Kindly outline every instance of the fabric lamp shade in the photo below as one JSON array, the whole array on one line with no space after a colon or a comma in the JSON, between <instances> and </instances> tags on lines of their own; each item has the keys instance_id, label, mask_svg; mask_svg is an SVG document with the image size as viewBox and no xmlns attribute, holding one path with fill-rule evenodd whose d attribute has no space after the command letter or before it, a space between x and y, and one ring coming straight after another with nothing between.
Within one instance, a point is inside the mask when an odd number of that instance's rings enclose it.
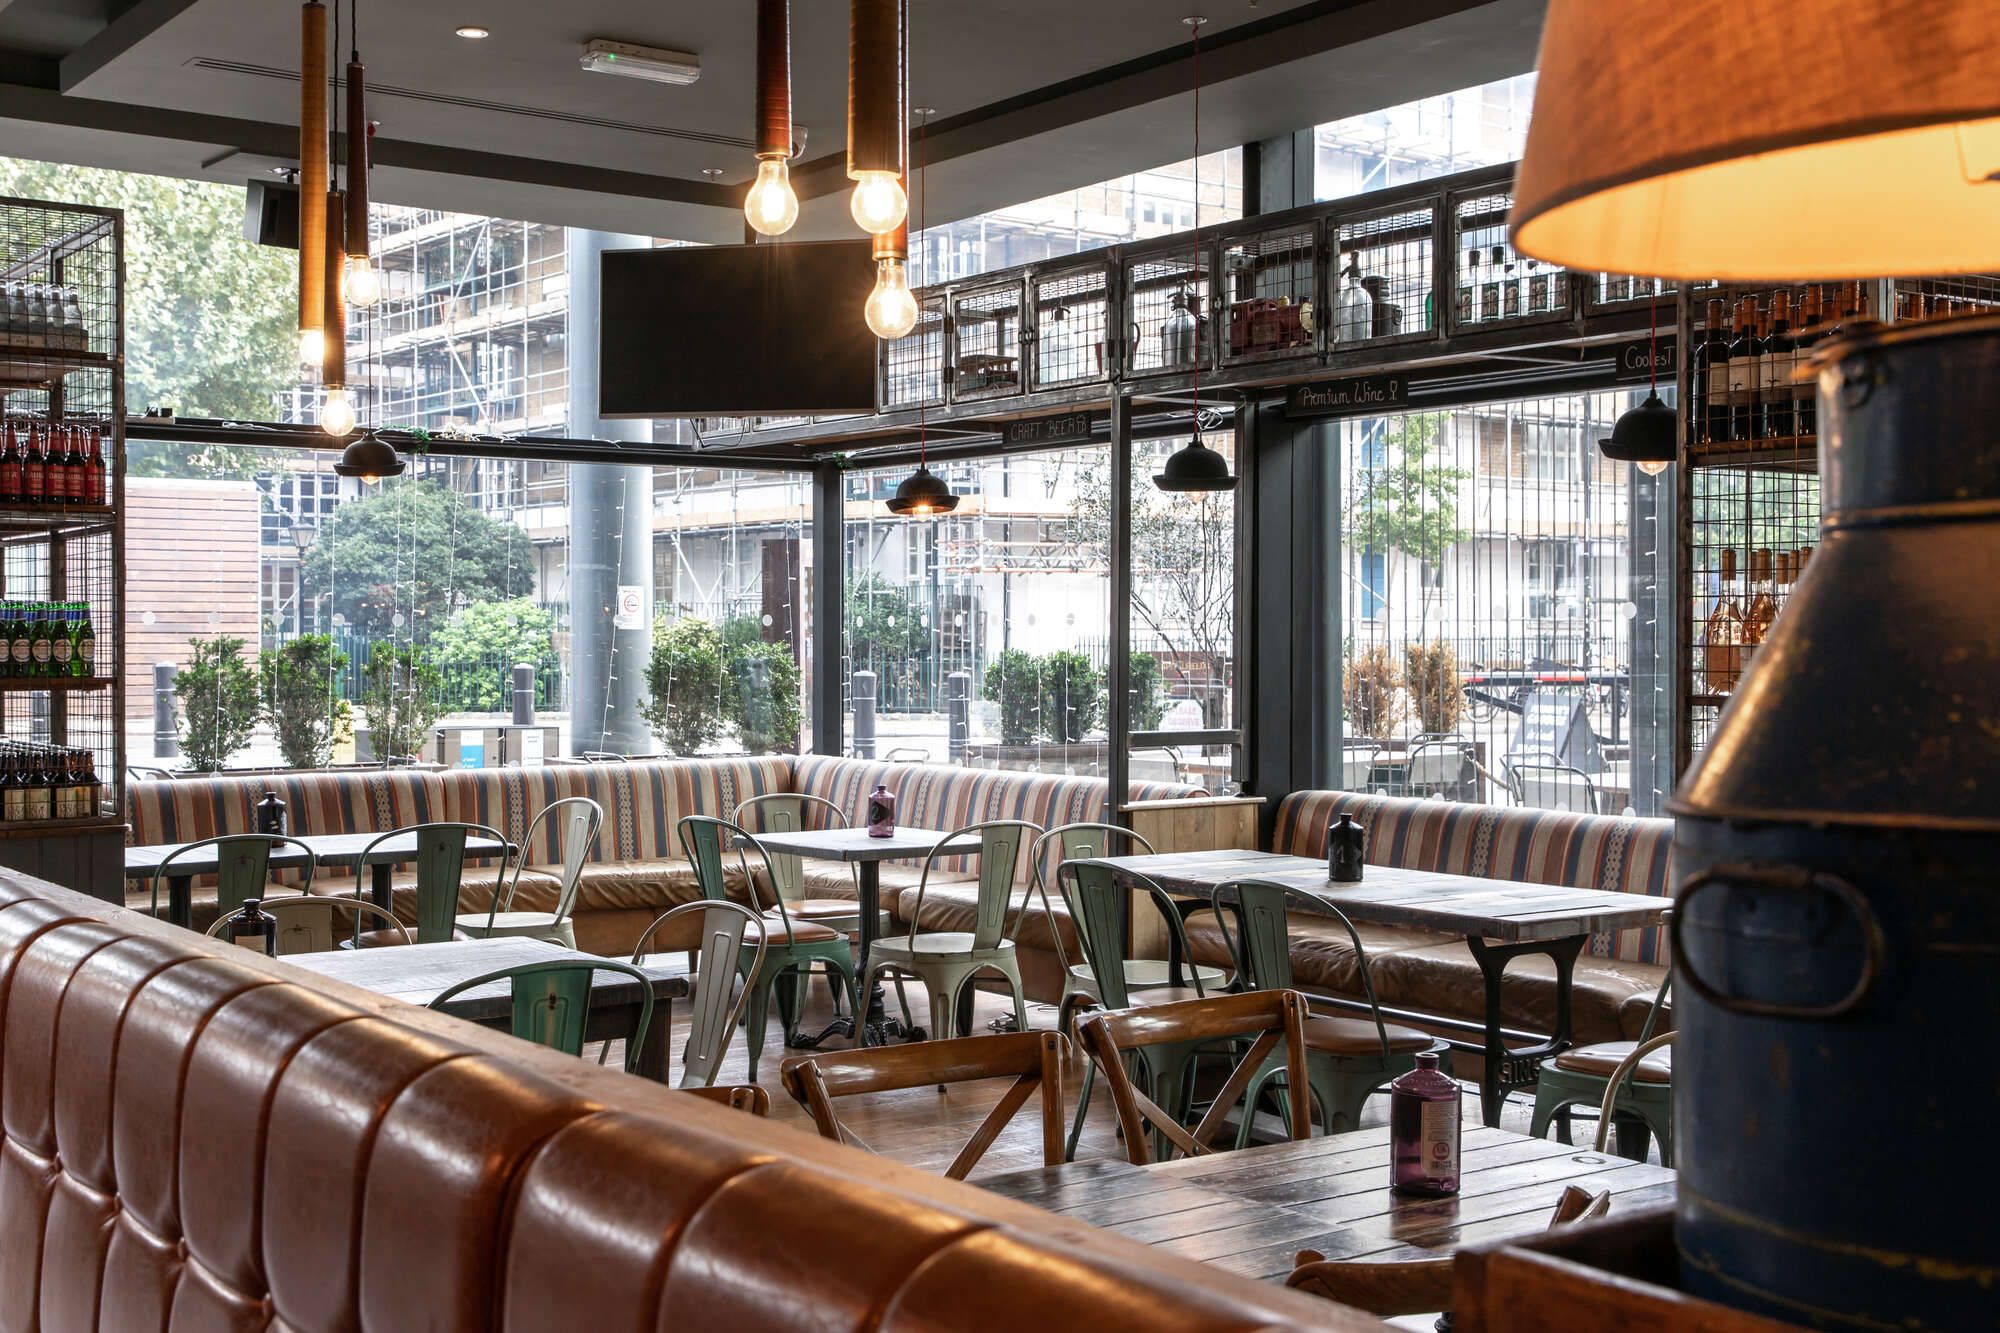
<instances>
[{"instance_id":1,"label":"fabric lamp shade","mask_svg":"<svg viewBox=\"0 0 2000 1333\"><path fill-rule=\"evenodd\" d=\"M1990 271L2000 253L2000 4L1992 0L1670 0L1625 5L1598 0L1551 0L1543 33L1533 120L1516 182L1512 237L1522 253L1574 268L1670 278L1742 281L1851 278Z\"/></svg>"}]
</instances>

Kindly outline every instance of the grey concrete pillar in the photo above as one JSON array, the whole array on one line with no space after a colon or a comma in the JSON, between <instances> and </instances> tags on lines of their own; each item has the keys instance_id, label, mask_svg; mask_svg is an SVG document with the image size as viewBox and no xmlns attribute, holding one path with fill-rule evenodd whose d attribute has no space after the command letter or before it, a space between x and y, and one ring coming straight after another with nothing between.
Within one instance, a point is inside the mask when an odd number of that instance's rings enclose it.
<instances>
[{"instance_id":1,"label":"grey concrete pillar","mask_svg":"<svg viewBox=\"0 0 2000 1333\"><path fill-rule=\"evenodd\" d=\"M176 664L171 662L159 662L154 665L154 753L156 758L172 758L180 755L176 714L175 683L178 669Z\"/></svg>"},{"instance_id":2,"label":"grey concrete pillar","mask_svg":"<svg viewBox=\"0 0 2000 1333\"><path fill-rule=\"evenodd\" d=\"M650 466L572 464L569 475L569 568L571 611L571 752L604 751L651 753L654 744L641 716L653 612L652 479ZM571 229L566 233L569 288L569 434L575 438L651 442L651 422L601 419L598 413L600 288L600 255L607 250L649 247L648 238ZM624 623L619 624L621 591L626 601Z\"/></svg>"},{"instance_id":3,"label":"grey concrete pillar","mask_svg":"<svg viewBox=\"0 0 2000 1333\"><path fill-rule=\"evenodd\" d=\"M851 703L854 755L863 758L873 758L875 754L877 694L878 678L875 672L859 669L851 674Z\"/></svg>"},{"instance_id":4,"label":"grey concrete pillar","mask_svg":"<svg viewBox=\"0 0 2000 1333\"><path fill-rule=\"evenodd\" d=\"M965 671L953 671L946 676L946 692L948 735L948 753L951 764L963 764L969 738L969 721L972 675Z\"/></svg>"},{"instance_id":5,"label":"grey concrete pillar","mask_svg":"<svg viewBox=\"0 0 2000 1333\"><path fill-rule=\"evenodd\" d=\"M516 726L529 726L534 724L536 719L535 697L536 677L536 666L531 663L516 663L512 669L512 724Z\"/></svg>"}]
</instances>

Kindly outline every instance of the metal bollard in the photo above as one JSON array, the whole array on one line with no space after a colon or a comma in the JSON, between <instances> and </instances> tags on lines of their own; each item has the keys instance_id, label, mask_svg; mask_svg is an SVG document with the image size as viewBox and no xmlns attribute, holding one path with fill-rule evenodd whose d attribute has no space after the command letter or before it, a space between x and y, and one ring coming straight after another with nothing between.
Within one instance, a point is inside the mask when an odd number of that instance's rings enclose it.
<instances>
[{"instance_id":1,"label":"metal bollard","mask_svg":"<svg viewBox=\"0 0 2000 1333\"><path fill-rule=\"evenodd\" d=\"M972 678L971 672L955 671L946 675L946 702L949 760L954 765L963 764L968 744Z\"/></svg>"},{"instance_id":2,"label":"metal bollard","mask_svg":"<svg viewBox=\"0 0 2000 1333\"><path fill-rule=\"evenodd\" d=\"M854 753L858 758L875 758L877 690L878 675L872 671L860 670L851 674L851 691Z\"/></svg>"},{"instance_id":3,"label":"metal bollard","mask_svg":"<svg viewBox=\"0 0 2000 1333\"><path fill-rule=\"evenodd\" d=\"M178 669L177 664L170 662L157 662L153 669L154 711L154 755L158 758L174 758L180 755L176 712L175 685Z\"/></svg>"},{"instance_id":4,"label":"metal bollard","mask_svg":"<svg viewBox=\"0 0 2000 1333\"><path fill-rule=\"evenodd\" d=\"M512 669L512 726L533 726L536 720L535 695L536 679L536 666L530 663L516 663Z\"/></svg>"}]
</instances>

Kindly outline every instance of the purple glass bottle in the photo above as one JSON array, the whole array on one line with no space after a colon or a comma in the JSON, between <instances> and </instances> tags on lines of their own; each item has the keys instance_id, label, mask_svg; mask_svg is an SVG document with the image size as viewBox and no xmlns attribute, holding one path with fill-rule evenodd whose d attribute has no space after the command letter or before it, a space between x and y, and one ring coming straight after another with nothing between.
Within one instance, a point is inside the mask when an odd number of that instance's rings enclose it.
<instances>
[{"instance_id":1,"label":"purple glass bottle","mask_svg":"<svg viewBox=\"0 0 2000 1333\"><path fill-rule=\"evenodd\" d=\"M889 838L895 834L894 812L895 796L880 782L868 796L867 811L867 834L872 837Z\"/></svg>"},{"instance_id":2,"label":"purple glass bottle","mask_svg":"<svg viewBox=\"0 0 2000 1333\"><path fill-rule=\"evenodd\" d=\"M1460 1143L1462 1119L1462 1096L1460 1086L1439 1068L1439 1056L1429 1052L1416 1055L1416 1067L1391 1082L1392 1188L1398 1193L1436 1197L1456 1194L1460 1186Z\"/></svg>"}]
</instances>

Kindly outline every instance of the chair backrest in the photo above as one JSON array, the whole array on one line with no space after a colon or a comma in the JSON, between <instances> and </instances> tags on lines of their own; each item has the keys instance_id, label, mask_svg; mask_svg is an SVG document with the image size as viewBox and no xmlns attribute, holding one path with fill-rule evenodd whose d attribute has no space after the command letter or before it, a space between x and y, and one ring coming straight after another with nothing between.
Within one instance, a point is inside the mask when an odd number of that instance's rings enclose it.
<instances>
[{"instance_id":1,"label":"chair backrest","mask_svg":"<svg viewBox=\"0 0 2000 1333\"><path fill-rule=\"evenodd\" d=\"M1211 1153L1210 1142L1273 1051L1283 1049L1289 1132L1292 1139L1301 1141L1312 1133L1304 1027L1306 998L1292 990L1243 992L1092 1014L1078 1023L1084 1046L1111 1090L1130 1161L1141 1166L1153 1160L1151 1127L1163 1135L1171 1148L1189 1156ZM1249 1046L1192 1132L1135 1087L1123 1059L1127 1052L1170 1043L1219 1043L1229 1040L1247 1041Z\"/></svg>"},{"instance_id":2,"label":"chair backrest","mask_svg":"<svg viewBox=\"0 0 2000 1333\"><path fill-rule=\"evenodd\" d=\"M468 841L475 833L506 846L509 840L498 830L487 825L458 822L430 822L384 832L369 842L356 862L356 900L364 899L377 849L390 841L403 838L414 838L415 852L413 858L416 869L417 904L416 909L417 943L446 942L453 938ZM503 850L494 854L502 861L496 883L506 884L508 854Z\"/></svg>"},{"instance_id":3,"label":"chair backrest","mask_svg":"<svg viewBox=\"0 0 2000 1333\"><path fill-rule=\"evenodd\" d=\"M1411 788L1445 785L1465 781L1471 776L1470 764L1474 751L1468 741L1433 739L1414 744L1408 753L1406 781Z\"/></svg>"},{"instance_id":4,"label":"chair backrest","mask_svg":"<svg viewBox=\"0 0 2000 1333\"><path fill-rule=\"evenodd\" d=\"M755 796L738 804L731 817L736 825L747 828L752 821L748 816L754 815L759 833L804 832L808 827L829 828L849 828L847 816L840 806L825 798L803 793L778 792ZM766 849L775 878L773 888L778 900L795 904L805 897L804 861L800 855Z\"/></svg>"},{"instance_id":5,"label":"chair backrest","mask_svg":"<svg viewBox=\"0 0 2000 1333\"><path fill-rule=\"evenodd\" d=\"M580 1057L586 1032L595 973L602 971L622 974L634 980L640 988L641 1004L632 1029L626 1039L626 1070L633 1073L654 1011L653 980L635 966L609 959L564 958L500 969L457 983L435 996L427 1007L442 1010L459 994L501 981L509 981L512 992L511 1032L514 1036Z\"/></svg>"},{"instance_id":6,"label":"chair backrest","mask_svg":"<svg viewBox=\"0 0 2000 1333\"><path fill-rule=\"evenodd\" d=\"M684 1070L678 1086L685 1091L711 1084L748 999L747 987L730 1004L740 954L748 929L759 921L756 913L738 903L706 900L679 905L656 918L640 936L630 961L637 966L645 957L654 935L671 922L691 914L703 917L699 948L702 959L689 1000L690 1026L685 1049ZM743 975L760 976L767 945L764 931L757 931L753 964Z\"/></svg>"},{"instance_id":7,"label":"chair backrest","mask_svg":"<svg viewBox=\"0 0 2000 1333\"><path fill-rule=\"evenodd\" d=\"M746 1085L713 1085L702 1087L686 1087L681 1090L706 1100L716 1102L761 1118L769 1116L770 1094L761 1086L750 1084Z\"/></svg>"},{"instance_id":8,"label":"chair backrest","mask_svg":"<svg viewBox=\"0 0 2000 1333\"><path fill-rule=\"evenodd\" d=\"M572 796L550 802L538 812L521 843L524 849L537 845L536 836L541 825L548 823L556 827L560 850L561 881L554 916L559 923L570 915L579 888L582 869L605 817L601 805L590 797ZM527 859L525 849L514 870L506 895L507 907L500 906L499 895L495 899L495 912L509 910Z\"/></svg>"},{"instance_id":9,"label":"chair backrest","mask_svg":"<svg viewBox=\"0 0 2000 1333\"><path fill-rule=\"evenodd\" d=\"M396 934L401 944L412 943L408 931L392 912L370 901L318 896L293 895L262 900L261 911L277 919L277 955L332 951L335 947L334 928L336 913L352 911ZM245 909L240 906L218 918L206 933L212 937L223 937L229 923L242 915Z\"/></svg>"},{"instance_id":10,"label":"chair backrest","mask_svg":"<svg viewBox=\"0 0 2000 1333\"><path fill-rule=\"evenodd\" d=\"M245 833L206 838L177 847L158 865L151 879L152 914L158 916L161 887L173 874L174 862L194 859L197 853L213 847L217 866L217 908L220 914L231 913L249 899L264 897L269 883L269 863L272 852L281 845L300 849L305 857L297 892L309 892L318 860L311 846L299 839L277 834ZM186 927L192 923L181 921L175 923Z\"/></svg>"},{"instance_id":11,"label":"chair backrest","mask_svg":"<svg viewBox=\"0 0 2000 1333\"><path fill-rule=\"evenodd\" d=\"M1035 839L1029 854L1030 868L1045 914L1050 912L1045 866L1049 849L1053 846L1058 853L1056 865L1059 893L1066 893L1060 878L1061 865L1072 860L1100 858L1112 854L1110 848L1122 840L1129 847L1127 854L1155 854L1155 849L1150 841L1136 831L1112 824L1095 822L1073 822L1051 828ZM1059 930L1051 929L1050 936L1061 966L1068 966ZM1074 917L1076 905L1066 902Z\"/></svg>"},{"instance_id":12,"label":"chair backrest","mask_svg":"<svg viewBox=\"0 0 2000 1333\"><path fill-rule=\"evenodd\" d=\"M976 950L993 949L1004 936L1010 911L1013 885L1021 855L1044 830L1027 820L990 820L961 827L948 834L923 859L915 904L909 918L909 935L919 934L923 898L934 864L941 858L963 854L944 850L951 842L976 835L980 841L976 911L972 947ZM1031 878L1020 895L1023 910L1034 884Z\"/></svg>"},{"instance_id":13,"label":"chair backrest","mask_svg":"<svg viewBox=\"0 0 2000 1333\"><path fill-rule=\"evenodd\" d=\"M1012 1076L1014 1080L946 1169L947 1178L963 1179L1033 1093L1040 1090L1043 1151L1046 1166L1060 1165L1064 1158L1063 1071L1070 1043L1054 1031L1025 1031L818 1053L785 1060L782 1071L783 1086L811 1115L822 1137L874 1151L838 1119L833 1101L843 1097Z\"/></svg>"},{"instance_id":14,"label":"chair backrest","mask_svg":"<svg viewBox=\"0 0 2000 1333\"><path fill-rule=\"evenodd\" d=\"M1509 766L1510 783L1516 803L1530 808L1589 813L1599 813L1595 784L1587 773L1554 760L1531 759L1513 761Z\"/></svg>"},{"instance_id":15,"label":"chair backrest","mask_svg":"<svg viewBox=\"0 0 2000 1333\"><path fill-rule=\"evenodd\" d=\"M1124 968L1132 893L1145 892L1159 912L1174 945L1170 952L1176 959L1190 956L1183 920L1171 896L1147 876L1096 858L1065 861L1058 871L1058 883L1076 925L1079 943L1096 982L1102 1007L1121 1010L1130 1003ZM1191 967L1187 974L1199 995L1203 993L1199 972Z\"/></svg>"},{"instance_id":16,"label":"chair backrest","mask_svg":"<svg viewBox=\"0 0 2000 1333\"><path fill-rule=\"evenodd\" d=\"M1365 950L1354 924L1339 908L1304 891L1274 880L1251 877L1216 884L1210 895L1211 907L1241 984L1252 989L1285 990L1293 986L1288 910L1294 900L1314 914L1335 918L1348 933L1364 991L1385 1057L1389 1052L1386 1030L1372 985ZM1232 916L1238 925L1233 939L1229 923Z\"/></svg>"},{"instance_id":17,"label":"chair backrest","mask_svg":"<svg viewBox=\"0 0 2000 1333\"><path fill-rule=\"evenodd\" d=\"M1381 749L1371 742L1365 745L1343 745L1339 789L1359 792L1367 790Z\"/></svg>"},{"instance_id":18,"label":"chair backrest","mask_svg":"<svg viewBox=\"0 0 2000 1333\"><path fill-rule=\"evenodd\" d=\"M729 902L724 869L724 855L732 843L750 882L756 883L755 866L760 864L767 879L775 883L777 872L773 856L756 837L738 824L711 816L691 815L679 819L677 829L684 853L695 871L704 899L713 902ZM789 948L795 943L791 916L782 897L774 905L785 935L780 947ZM750 864L748 853L755 853L756 865Z\"/></svg>"}]
</instances>

